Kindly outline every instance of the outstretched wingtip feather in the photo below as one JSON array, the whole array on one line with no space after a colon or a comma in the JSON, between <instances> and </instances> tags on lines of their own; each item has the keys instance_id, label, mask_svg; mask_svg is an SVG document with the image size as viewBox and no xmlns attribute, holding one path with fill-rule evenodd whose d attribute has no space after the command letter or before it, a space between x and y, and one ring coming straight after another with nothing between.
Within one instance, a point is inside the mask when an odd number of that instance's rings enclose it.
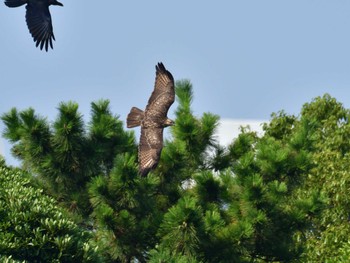
<instances>
[{"instance_id":1,"label":"outstretched wingtip feather","mask_svg":"<svg viewBox=\"0 0 350 263\"><path fill-rule=\"evenodd\" d=\"M26 0L7 0L3 3L5 3L5 5L11 8L18 7L25 4L26 2Z\"/></svg>"}]
</instances>

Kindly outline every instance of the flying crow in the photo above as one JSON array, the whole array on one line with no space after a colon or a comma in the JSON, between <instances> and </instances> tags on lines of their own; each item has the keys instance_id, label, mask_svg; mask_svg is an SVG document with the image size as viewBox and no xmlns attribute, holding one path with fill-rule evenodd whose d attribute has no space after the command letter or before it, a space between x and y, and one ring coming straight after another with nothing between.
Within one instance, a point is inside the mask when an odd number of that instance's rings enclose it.
<instances>
[{"instance_id":1,"label":"flying crow","mask_svg":"<svg viewBox=\"0 0 350 263\"><path fill-rule=\"evenodd\" d=\"M55 40L52 24L51 16L49 10L49 5L55 5L62 6L64 5L56 0L5 0L5 4L9 7L18 7L26 4L26 19L27 25L32 36L38 48L39 44L42 51L44 45L47 52L49 44L53 50L52 39Z\"/></svg>"}]
</instances>

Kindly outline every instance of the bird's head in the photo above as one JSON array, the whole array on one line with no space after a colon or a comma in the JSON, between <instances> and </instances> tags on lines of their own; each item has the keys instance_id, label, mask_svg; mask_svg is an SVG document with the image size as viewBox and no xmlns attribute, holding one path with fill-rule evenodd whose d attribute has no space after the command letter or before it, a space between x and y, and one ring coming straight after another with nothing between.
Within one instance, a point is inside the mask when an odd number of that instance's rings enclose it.
<instances>
[{"instance_id":1,"label":"bird's head","mask_svg":"<svg viewBox=\"0 0 350 263\"><path fill-rule=\"evenodd\" d=\"M56 0L49 0L49 5L55 5L62 6L64 5Z\"/></svg>"},{"instance_id":2,"label":"bird's head","mask_svg":"<svg viewBox=\"0 0 350 263\"><path fill-rule=\"evenodd\" d=\"M168 118L167 118L164 123L165 128L166 127L168 126L172 126L176 123L174 121Z\"/></svg>"}]
</instances>

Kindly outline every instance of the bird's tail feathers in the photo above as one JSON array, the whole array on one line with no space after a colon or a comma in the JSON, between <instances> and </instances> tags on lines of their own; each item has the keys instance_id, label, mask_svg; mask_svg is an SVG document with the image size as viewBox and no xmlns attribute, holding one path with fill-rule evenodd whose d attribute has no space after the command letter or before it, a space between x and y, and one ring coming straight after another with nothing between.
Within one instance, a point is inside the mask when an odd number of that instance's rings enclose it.
<instances>
[{"instance_id":1,"label":"bird's tail feathers","mask_svg":"<svg viewBox=\"0 0 350 263\"><path fill-rule=\"evenodd\" d=\"M144 116L144 111L136 107L133 107L127 117L127 127L130 128L136 127L141 125L141 121L143 120Z\"/></svg>"},{"instance_id":2,"label":"bird's tail feathers","mask_svg":"<svg viewBox=\"0 0 350 263\"><path fill-rule=\"evenodd\" d=\"M6 0L5 3L6 6L11 7L18 7L22 5L26 4L27 1L25 0Z\"/></svg>"}]
</instances>

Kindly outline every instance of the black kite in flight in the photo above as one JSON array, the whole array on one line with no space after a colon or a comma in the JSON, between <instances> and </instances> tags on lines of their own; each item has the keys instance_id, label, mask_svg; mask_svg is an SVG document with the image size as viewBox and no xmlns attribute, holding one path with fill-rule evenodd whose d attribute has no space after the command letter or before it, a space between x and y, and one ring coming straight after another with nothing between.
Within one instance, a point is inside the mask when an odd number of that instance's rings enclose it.
<instances>
[{"instance_id":1,"label":"black kite in flight","mask_svg":"<svg viewBox=\"0 0 350 263\"><path fill-rule=\"evenodd\" d=\"M64 5L56 0L5 0L5 5L9 7L18 7L26 4L26 20L28 28L38 48L39 44L42 51L44 45L47 52L49 44L52 49L53 49L52 39L55 40L50 12L49 11L49 5L55 5L62 6Z\"/></svg>"},{"instance_id":2,"label":"black kite in flight","mask_svg":"<svg viewBox=\"0 0 350 263\"><path fill-rule=\"evenodd\" d=\"M141 126L141 133L138 152L139 166L139 171L142 176L146 176L150 170L155 169L159 161L163 145L163 129L174 124L172 120L167 117L168 110L175 100L174 79L171 73L169 73L161 62L156 65L156 76L154 90L148 102L145 111L140 110L139 108L133 107L127 117L127 127L129 128Z\"/></svg>"}]
</instances>

